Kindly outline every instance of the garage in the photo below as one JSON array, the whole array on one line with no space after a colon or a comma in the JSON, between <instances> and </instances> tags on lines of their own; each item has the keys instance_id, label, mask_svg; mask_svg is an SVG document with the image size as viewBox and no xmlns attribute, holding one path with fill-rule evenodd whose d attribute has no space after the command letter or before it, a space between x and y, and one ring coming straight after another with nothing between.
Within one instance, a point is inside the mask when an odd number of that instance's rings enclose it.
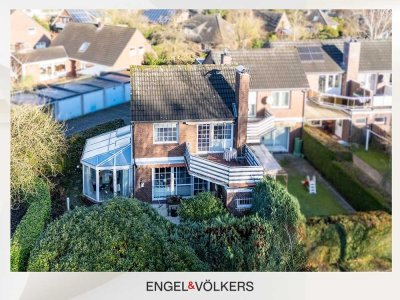
<instances>
[{"instance_id":1,"label":"garage","mask_svg":"<svg viewBox=\"0 0 400 300\"><path fill-rule=\"evenodd\" d=\"M124 102L129 102L131 98L130 77L130 76L122 74L123 73L108 73L108 74L98 77L105 80L107 80L118 83L123 84L124 92Z\"/></svg>"},{"instance_id":2,"label":"garage","mask_svg":"<svg viewBox=\"0 0 400 300\"><path fill-rule=\"evenodd\" d=\"M112 107L113 106L124 103L125 96L124 95L124 86L121 82L116 82L99 78L93 78L89 79L80 81L80 84L83 84L95 87L104 89L105 102L104 103L104 108Z\"/></svg>"}]
</instances>

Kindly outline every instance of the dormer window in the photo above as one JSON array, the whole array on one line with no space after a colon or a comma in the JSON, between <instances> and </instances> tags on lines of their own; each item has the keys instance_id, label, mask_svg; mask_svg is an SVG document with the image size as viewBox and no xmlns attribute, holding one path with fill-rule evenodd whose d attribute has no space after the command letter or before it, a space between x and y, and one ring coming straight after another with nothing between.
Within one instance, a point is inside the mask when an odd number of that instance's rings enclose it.
<instances>
[{"instance_id":1,"label":"dormer window","mask_svg":"<svg viewBox=\"0 0 400 300\"><path fill-rule=\"evenodd\" d=\"M86 52L88 48L90 45L90 43L89 42L86 42L82 43L82 44L79 49L78 52L82 53Z\"/></svg>"}]
</instances>

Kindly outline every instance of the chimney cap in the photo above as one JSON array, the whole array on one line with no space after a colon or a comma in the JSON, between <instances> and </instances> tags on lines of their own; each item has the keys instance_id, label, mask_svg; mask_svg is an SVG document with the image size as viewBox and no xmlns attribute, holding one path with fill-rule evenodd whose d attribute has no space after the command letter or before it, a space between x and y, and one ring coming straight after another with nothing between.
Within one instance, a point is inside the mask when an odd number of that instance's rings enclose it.
<instances>
[{"instance_id":1,"label":"chimney cap","mask_svg":"<svg viewBox=\"0 0 400 300\"><path fill-rule=\"evenodd\" d=\"M247 72L247 70L244 66L240 65L236 68L237 73L242 74L248 73Z\"/></svg>"}]
</instances>

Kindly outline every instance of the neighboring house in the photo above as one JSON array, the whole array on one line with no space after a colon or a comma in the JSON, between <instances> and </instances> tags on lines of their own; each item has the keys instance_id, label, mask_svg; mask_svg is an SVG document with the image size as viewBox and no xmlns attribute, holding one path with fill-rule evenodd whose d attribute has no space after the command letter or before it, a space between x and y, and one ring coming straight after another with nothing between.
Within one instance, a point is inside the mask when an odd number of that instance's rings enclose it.
<instances>
[{"instance_id":1,"label":"neighboring house","mask_svg":"<svg viewBox=\"0 0 400 300\"><path fill-rule=\"evenodd\" d=\"M139 65L143 63L145 52L153 52L150 44L138 29L119 26L102 25L101 23L95 24L72 23L72 22L67 24L64 28L51 43L51 47L58 46L64 46L66 52L71 62L71 70L72 74L97 75L102 72L117 71L126 69L131 65Z\"/></svg>"},{"instance_id":2,"label":"neighboring house","mask_svg":"<svg viewBox=\"0 0 400 300\"><path fill-rule=\"evenodd\" d=\"M305 17L309 24L307 27L308 27L311 32L318 31L318 27L325 26L330 27L334 29L337 29L339 25L335 20L326 13L321 10L310 10L306 13Z\"/></svg>"},{"instance_id":3,"label":"neighboring house","mask_svg":"<svg viewBox=\"0 0 400 300\"><path fill-rule=\"evenodd\" d=\"M220 14L211 15L207 15L197 14L191 18L183 24L184 30L185 35L187 39L197 43L201 44L202 49L209 49L219 47L223 47L226 45L230 45L235 39L235 33L233 25L222 18Z\"/></svg>"},{"instance_id":4,"label":"neighboring house","mask_svg":"<svg viewBox=\"0 0 400 300\"><path fill-rule=\"evenodd\" d=\"M40 49L27 50L11 53L11 63L12 73L15 80L22 80L25 78L30 77L33 84L42 82L51 81L63 77L65 77L70 70L70 62L63 46L58 46L56 47L52 47Z\"/></svg>"},{"instance_id":5,"label":"neighboring house","mask_svg":"<svg viewBox=\"0 0 400 300\"><path fill-rule=\"evenodd\" d=\"M265 49L226 51L222 52L218 51L210 51L202 64L226 64L243 65L249 72L251 79L250 83L248 115L250 123L248 130L248 141L259 143L263 143L272 152L287 152L292 151L295 137L300 137L303 124L303 115L306 92L309 86L306 75L304 71L298 54L296 49L285 48L283 49Z\"/></svg>"},{"instance_id":6,"label":"neighboring house","mask_svg":"<svg viewBox=\"0 0 400 300\"><path fill-rule=\"evenodd\" d=\"M98 23L101 17L100 11L96 10L73 9L64 9L55 17L51 24L52 30L59 31L63 29L67 24L71 22L80 23L86 23L93 24Z\"/></svg>"},{"instance_id":7,"label":"neighboring house","mask_svg":"<svg viewBox=\"0 0 400 300\"><path fill-rule=\"evenodd\" d=\"M51 37L49 32L34 20L23 12L19 10L12 10L10 15L11 23L11 35L10 46L11 52L15 52L21 50L44 48L48 47L50 45Z\"/></svg>"},{"instance_id":8,"label":"neighboring house","mask_svg":"<svg viewBox=\"0 0 400 300\"><path fill-rule=\"evenodd\" d=\"M100 202L117 195L137 198L161 206L170 195L190 197L204 191L211 191L221 198L229 209L237 212L251 207L252 189L266 173L274 177L281 168L277 162L264 146L259 143L248 144L248 101L250 77L246 70L242 67L206 65L185 65L183 66L132 67L131 73L132 89L132 124L87 140L84 149L81 160L83 167L83 195L95 202Z\"/></svg>"},{"instance_id":9,"label":"neighboring house","mask_svg":"<svg viewBox=\"0 0 400 300\"><path fill-rule=\"evenodd\" d=\"M160 25L168 24L173 18L176 22L180 23L186 21L189 17L189 12L188 10L184 10L162 9L148 9L150 10L145 10L143 11L143 15L147 20L148 22L153 23L162 24Z\"/></svg>"},{"instance_id":10,"label":"neighboring house","mask_svg":"<svg viewBox=\"0 0 400 300\"><path fill-rule=\"evenodd\" d=\"M291 33L291 25L285 12L278 12L270 10L255 10L255 15L262 19L265 23L265 30L269 33L275 34L279 37L285 37L290 35Z\"/></svg>"},{"instance_id":11,"label":"neighboring house","mask_svg":"<svg viewBox=\"0 0 400 300\"><path fill-rule=\"evenodd\" d=\"M376 124L388 133L391 129L392 109L392 40L352 40L348 41L340 40L323 40L321 41L295 42L281 42L272 43L271 47L280 48L295 47L298 51L310 85L309 101L305 111L305 118L307 122L315 126L324 127L340 138L346 141L351 141L351 137L355 132L354 128L364 128L372 124ZM327 111L323 112L320 108L328 108L336 110L332 113Z\"/></svg>"}]
</instances>

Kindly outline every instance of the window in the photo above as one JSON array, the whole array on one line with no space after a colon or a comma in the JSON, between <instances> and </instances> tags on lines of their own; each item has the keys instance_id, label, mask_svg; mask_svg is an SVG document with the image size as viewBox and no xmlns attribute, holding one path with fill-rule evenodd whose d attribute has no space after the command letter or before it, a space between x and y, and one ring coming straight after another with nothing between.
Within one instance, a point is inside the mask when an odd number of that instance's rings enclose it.
<instances>
[{"instance_id":1,"label":"window","mask_svg":"<svg viewBox=\"0 0 400 300\"><path fill-rule=\"evenodd\" d=\"M240 195L235 199L236 205L236 210L241 211L249 210L251 208L252 204L252 198L244 195Z\"/></svg>"},{"instance_id":2,"label":"window","mask_svg":"<svg viewBox=\"0 0 400 300\"><path fill-rule=\"evenodd\" d=\"M137 52L135 47L131 47L133 48L130 48L129 53L130 56L134 56L137 55Z\"/></svg>"},{"instance_id":3,"label":"window","mask_svg":"<svg viewBox=\"0 0 400 300\"><path fill-rule=\"evenodd\" d=\"M143 55L145 51L144 47L143 46L139 46L141 47L138 47L138 51L140 55Z\"/></svg>"},{"instance_id":4,"label":"window","mask_svg":"<svg viewBox=\"0 0 400 300\"><path fill-rule=\"evenodd\" d=\"M359 118L355 120L355 123L361 125L359 124L364 125L365 125L367 121L367 118Z\"/></svg>"},{"instance_id":5,"label":"window","mask_svg":"<svg viewBox=\"0 0 400 300\"><path fill-rule=\"evenodd\" d=\"M320 120L312 120L311 122L310 120L310 125L315 127L319 127L322 126L322 121Z\"/></svg>"},{"instance_id":6,"label":"window","mask_svg":"<svg viewBox=\"0 0 400 300\"><path fill-rule=\"evenodd\" d=\"M192 179L194 180L194 184L193 189L194 195L196 195L199 193L204 192L209 190L209 182L205 180L195 177Z\"/></svg>"},{"instance_id":7,"label":"window","mask_svg":"<svg viewBox=\"0 0 400 300\"><path fill-rule=\"evenodd\" d=\"M266 146L271 152L287 152L289 148L288 145L290 127L276 127L276 129L270 133L269 133L263 137L263 142Z\"/></svg>"},{"instance_id":8,"label":"window","mask_svg":"<svg viewBox=\"0 0 400 300\"><path fill-rule=\"evenodd\" d=\"M159 124L154 124L154 143L174 143L178 142L178 130L177 123L161 123Z\"/></svg>"},{"instance_id":9,"label":"window","mask_svg":"<svg viewBox=\"0 0 400 300\"><path fill-rule=\"evenodd\" d=\"M232 125L227 123L223 124L220 124L214 125L213 129L214 133L214 140L222 140L231 139L232 135L231 129Z\"/></svg>"},{"instance_id":10,"label":"window","mask_svg":"<svg viewBox=\"0 0 400 300\"><path fill-rule=\"evenodd\" d=\"M43 42L38 42L35 47L37 49L46 48L46 42L41 41Z\"/></svg>"},{"instance_id":11,"label":"window","mask_svg":"<svg viewBox=\"0 0 400 300\"><path fill-rule=\"evenodd\" d=\"M171 195L171 187L172 189L171 180L171 168L155 168L154 171L153 192L153 198L155 199L164 198L170 195Z\"/></svg>"},{"instance_id":12,"label":"window","mask_svg":"<svg viewBox=\"0 0 400 300\"><path fill-rule=\"evenodd\" d=\"M248 117L256 117L256 107L257 93L255 92L249 92L248 107Z\"/></svg>"},{"instance_id":13,"label":"window","mask_svg":"<svg viewBox=\"0 0 400 300\"><path fill-rule=\"evenodd\" d=\"M88 48L90 45L90 43L89 42L86 42L82 43L82 44L79 49L78 52L82 53L86 52Z\"/></svg>"},{"instance_id":14,"label":"window","mask_svg":"<svg viewBox=\"0 0 400 300\"><path fill-rule=\"evenodd\" d=\"M271 98L272 96L272 107L283 108L288 108L289 106L289 92L285 91L281 92L273 92Z\"/></svg>"},{"instance_id":15,"label":"window","mask_svg":"<svg viewBox=\"0 0 400 300\"><path fill-rule=\"evenodd\" d=\"M379 124L383 125L386 124L386 117L375 117L374 122L375 124Z\"/></svg>"},{"instance_id":16,"label":"window","mask_svg":"<svg viewBox=\"0 0 400 300\"><path fill-rule=\"evenodd\" d=\"M64 72L66 71L65 64L59 64L55 66L55 71L58 72Z\"/></svg>"},{"instance_id":17,"label":"window","mask_svg":"<svg viewBox=\"0 0 400 300\"><path fill-rule=\"evenodd\" d=\"M200 124L202 125L198 125L198 151L209 151L210 141L210 124Z\"/></svg>"},{"instance_id":18,"label":"window","mask_svg":"<svg viewBox=\"0 0 400 300\"><path fill-rule=\"evenodd\" d=\"M30 28L28 28L28 34L30 35L34 35L36 32L36 28L32 27Z\"/></svg>"},{"instance_id":19,"label":"window","mask_svg":"<svg viewBox=\"0 0 400 300\"><path fill-rule=\"evenodd\" d=\"M330 75L320 75L319 78L319 87L318 85L319 92L323 93L328 92L335 92L331 90L335 90L340 92L340 74L334 74Z\"/></svg>"},{"instance_id":20,"label":"window","mask_svg":"<svg viewBox=\"0 0 400 300\"><path fill-rule=\"evenodd\" d=\"M187 171L186 167L176 167L178 168L173 168L174 170L174 183L176 188L174 189L176 194L182 196L191 196L191 192L192 182L191 183L192 178L191 177Z\"/></svg>"},{"instance_id":21,"label":"window","mask_svg":"<svg viewBox=\"0 0 400 300\"><path fill-rule=\"evenodd\" d=\"M166 168L153 168L153 199L164 199L171 195L179 195L185 197L192 196L192 178L187 171L186 167L168 167Z\"/></svg>"},{"instance_id":22,"label":"window","mask_svg":"<svg viewBox=\"0 0 400 300\"><path fill-rule=\"evenodd\" d=\"M326 76L324 75L320 75L319 78L319 92L320 92L324 93L326 89Z\"/></svg>"}]
</instances>

